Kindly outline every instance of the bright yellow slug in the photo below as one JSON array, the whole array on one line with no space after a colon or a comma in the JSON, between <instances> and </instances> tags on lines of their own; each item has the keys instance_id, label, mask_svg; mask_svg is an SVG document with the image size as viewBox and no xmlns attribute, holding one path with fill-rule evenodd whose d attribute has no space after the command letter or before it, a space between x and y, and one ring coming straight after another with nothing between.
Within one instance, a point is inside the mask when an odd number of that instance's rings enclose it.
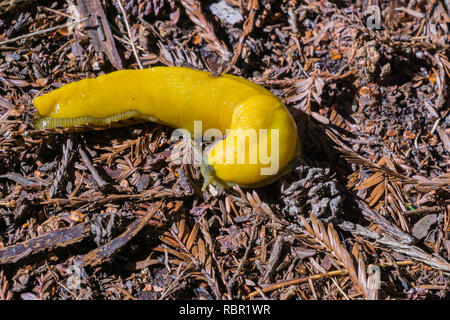
<instances>
[{"instance_id":1,"label":"bright yellow slug","mask_svg":"<svg viewBox=\"0 0 450 320\"><path fill-rule=\"evenodd\" d=\"M39 129L74 126L88 124L104 126L111 122L132 118L139 118L163 124L175 128L184 128L194 133L194 121L201 121L201 132L206 135L216 128L227 136L218 142L207 154L206 162L202 170L206 183L215 182L225 186L236 184L243 186L261 186L277 179L300 152L300 148L296 125L291 115L281 101L273 94L260 85L236 76L225 74L217 76L207 72L180 67L155 67L141 70L126 70L118 71L92 79L86 79L69 84L36 98L34 104L38 111L38 118L34 125Z\"/></svg>"}]
</instances>

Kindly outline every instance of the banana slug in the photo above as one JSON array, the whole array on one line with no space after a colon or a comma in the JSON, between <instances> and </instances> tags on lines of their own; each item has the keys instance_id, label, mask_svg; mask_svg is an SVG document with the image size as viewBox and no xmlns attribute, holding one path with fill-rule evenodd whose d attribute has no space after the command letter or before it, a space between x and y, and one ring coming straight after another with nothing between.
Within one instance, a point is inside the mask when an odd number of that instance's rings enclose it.
<instances>
[{"instance_id":1,"label":"banana slug","mask_svg":"<svg viewBox=\"0 0 450 320\"><path fill-rule=\"evenodd\" d=\"M181 67L154 67L150 69L117 71L91 79L86 79L68 84L34 99L34 105L38 112L34 126L39 129L52 129L58 127L70 127L87 124L99 126L106 126L112 122L132 118L138 118L166 125L175 128L184 128L193 134L195 121L201 121L202 134L208 135L214 129L226 134L225 138L216 142L213 148L208 151L201 171L205 179L205 186L211 182L224 186L238 184L244 187L257 187L273 182L285 173L292 162L301 151L296 124L290 113L279 99L264 87L242 78L226 74L216 76L208 72Z\"/></svg>"}]
</instances>

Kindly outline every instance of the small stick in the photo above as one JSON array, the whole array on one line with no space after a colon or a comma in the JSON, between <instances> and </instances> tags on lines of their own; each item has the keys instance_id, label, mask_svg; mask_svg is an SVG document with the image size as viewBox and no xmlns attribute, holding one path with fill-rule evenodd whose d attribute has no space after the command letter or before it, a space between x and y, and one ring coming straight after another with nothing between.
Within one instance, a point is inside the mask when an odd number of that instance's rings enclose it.
<instances>
[{"instance_id":1,"label":"small stick","mask_svg":"<svg viewBox=\"0 0 450 320\"><path fill-rule=\"evenodd\" d=\"M279 283L261 289L256 287L257 290L252 292L247 296L251 298L259 294L274 291L283 287L287 287L307 282L310 280L318 280L323 278L336 276L343 275L347 275L348 271L344 269L336 270L327 273L319 274L301 278L291 280ZM407 259L407 260L400 261L396 263L399 266L406 266L411 265L416 263L411 260ZM381 263L377 266L384 267L391 267L393 264Z\"/></svg>"},{"instance_id":2,"label":"small stick","mask_svg":"<svg viewBox=\"0 0 450 320\"><path fill-rule=\"evenodd\" d=\"M68 22L64 24L56 26L41 30L29 33L29 34L24 35L16 37L0 42L0 46L1 45L17 41L23 39L38 35L44 34L55 30L77 24L86 20L88 18L84 18L79 20Z\"/></svg>"},{"instance_id":3,"label":"small stick","mask_svg":"<svg viewBox=\"0 0 450 320\"><path fill-rule=\"evenodd\" d=\"M433 206L431 207L424 207L416 209L403 211L402 214L406 215L410 215L424 213L429 213L436 212L444 209L440 206Z\"/></svg>"},{"instance_id":4,"label":"small stick","mask_svg":"<svg viewBox=\"0 0 450 320\"><path fill-rule=\"evenodd\" d=\"M134 43L131 32L130 27L127 20L126 13L120 0L116 0L119 6L122 13L123 17L127 30L129 38L130 45L132 46L133 53L136 59L140 69L143 69L143 67L138 56L136 48L134 44Z\"/></svg>"},{"instance_id":5,"label":"small stick","mask_svg":"<svg viewBox=\"0 0 450 320\"><path fill-rule=\"evenodd\" d=\"M312 275L312 276L301 278L283 282L264 288L260 289L261 292L266 293L279 289L283 287L288 287L294 285L296 285L302 283L307 282L310 280L316 280L328 277L343 275L349 274L347 270L342 269L340 270L336 270L323 274ZM258 291L259 290L251 292L248 296L251 298L261 293Z\"/></svg>"},{"instance_id":6,"label":"small stick","mask_svg":"<svg viewBox=\"0 0 450 320\"><path fill-rule=\"evenodd\" d=\"M48 8L44 6L43 8L42 6L43 9L54 13L57 14L64 16L68 18L72 18L72 16L68 14L61 12L60 11L49 8Z\"/></svg>"},{"instance_id":7,"label":"small stick","mask_svg":"<svg viewBox=\"0 0 450 320\"><path fill-rule=\"evenodd\" d=\"M107 184L100 176L97 171L94 167L88 156L84 150L83 150L80 146L78 150L84 162L91 173L95 181L96 181L100 188L102 188L106 186Z\"/></svg>"}]
</instances>

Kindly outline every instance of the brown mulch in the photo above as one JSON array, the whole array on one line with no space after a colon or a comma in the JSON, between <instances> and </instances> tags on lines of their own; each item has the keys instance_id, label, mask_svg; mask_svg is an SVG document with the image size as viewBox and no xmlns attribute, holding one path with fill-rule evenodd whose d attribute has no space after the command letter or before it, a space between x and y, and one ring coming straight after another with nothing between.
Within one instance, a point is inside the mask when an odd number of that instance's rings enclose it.
<instances>
[{"instance_id":1,"label":"brown mulch","mask_svg":"<svg viewBox=\"0 0 450 320\"><path fill-rule=\"evenodd\" d=\"M450 122L449 1L376 1L380 10L380 29L369 28L369 1L171 0L80 0L54 1L0 0L0 299L254 299L448 299L450 284ZM172 129L152 123L142 123L105 130L34 130L32 98L71 82L122 69L146 68L159 65L182 66L239 75L269 88L283 100L297 121L304 153L303 159L294 170L272 185L256 189L233 188L225 190L210 187L201 192L202 180L198 167L172 164L169 155L174 146L170 139Z\"/></svg>"}]
</instances>

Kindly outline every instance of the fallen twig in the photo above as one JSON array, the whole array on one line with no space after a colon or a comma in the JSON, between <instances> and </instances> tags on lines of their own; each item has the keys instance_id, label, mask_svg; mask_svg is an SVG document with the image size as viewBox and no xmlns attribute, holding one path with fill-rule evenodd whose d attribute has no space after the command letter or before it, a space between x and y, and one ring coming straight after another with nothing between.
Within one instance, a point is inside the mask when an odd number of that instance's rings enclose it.
<instances>
[{"instance_id":1,"label":"fallen twig","mask_svg":"<svg viewBox=\"0 0 450 320\"><path fill-rule=\"evenodd\" d=\"M143 67L141 63L137 52L136 47L134 43L131 31L126 15L126 13L120 0L116 0L116 1L118 4L122 13L123 18L127 29L129 40L129 42L132 48L134 56L135 56L137 62L140 69L143 69Z\"/></svg>"},{"instance_id":2,"label":"fallen twig","mask_svg":"<svg viewBox=\"0 0 450 320\"><path fill-rule=\"evenodd\" d=\"M23 35L19 36L6 40L0 42L0 46L1 45L9 43L28 38L35 36L40 35L57 30L63 28L80 23L86 20L87 20L87 18L83 18L83 19L68 22L64 24L40 30Z\"/></svg>"}]
</instances>

